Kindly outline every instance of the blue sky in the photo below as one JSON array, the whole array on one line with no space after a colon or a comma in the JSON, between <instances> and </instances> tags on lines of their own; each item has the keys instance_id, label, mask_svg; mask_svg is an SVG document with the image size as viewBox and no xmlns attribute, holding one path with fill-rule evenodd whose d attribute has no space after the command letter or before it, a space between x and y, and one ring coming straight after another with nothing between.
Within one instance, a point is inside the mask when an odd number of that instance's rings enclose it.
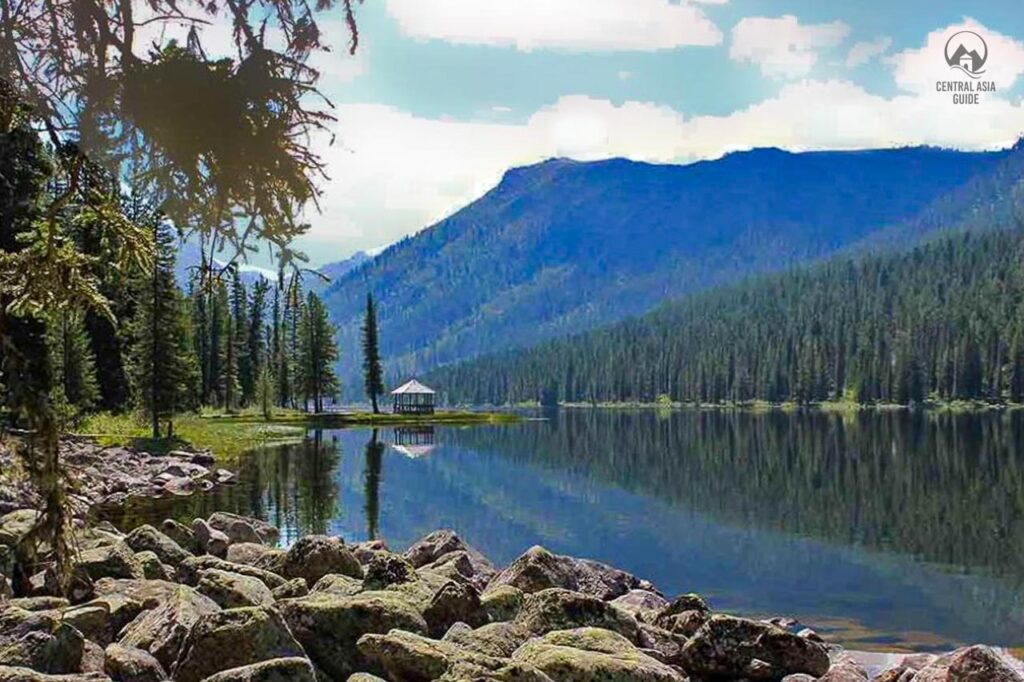
<instances>
[{"instance_id":1,"label":"blue sky","mask_svg":"<svg viewBox=\"0 0 1024 682\"><path fill-rule=\"evenodd\" d=\"M686 163L756 146L777 146L797 151L824 148L847 149L925 144L980 150L1007 146L1024 132L1024 12L1018 0L965 3L932 0L835 2L792 0L366 0L357 13L363 41L356 57L345 54L346 34L338 16L328 16L323 26L336 50L315 56L324 91L337 106L336 142L320 148L330 167L320 214L309 214L312 230L301 242L315 264L338 260L356 250L384 246L453 212L493 186L507 168L561 155L587 160L619 156L660 163ZM948 37L965 28L984 36L990 52L983 79L996 83L996 93L983 93L978 104L954 104L950 94L936 92L935 81L961 77L944 62L944 46Z\"/></svg>"}]
</instances>

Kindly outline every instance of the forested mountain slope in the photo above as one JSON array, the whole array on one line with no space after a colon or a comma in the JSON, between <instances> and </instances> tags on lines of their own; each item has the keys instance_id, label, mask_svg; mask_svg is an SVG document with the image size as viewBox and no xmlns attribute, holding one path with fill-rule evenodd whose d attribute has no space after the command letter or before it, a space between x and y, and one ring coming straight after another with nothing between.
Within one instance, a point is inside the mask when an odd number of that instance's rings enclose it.
<instances>
[{"instance_id":1,"label":"forested mountain slope","mask_svg":"<svg viewBox=\"0 0 1024 682\"><path fill-rule=\"evenodd\" d=\"M649 310L665 300L755 273L777 270L833 254L873 233L908 220L979 175L991 172L1010 152L970 153L924 148L873 151L792 153L769 149L733 154L718 160L683 166L660 166L617 160L588 163L558 160L509 171L495 189L451 217L398 244L335 282L324 295L335 322L339 324L341 348L356 349L366 288L371 288L380 305L382 348L390 374L406 374L479 355L572 334ZM361 358L343 352L343 377L354 378Z\"/></svg>"},{"instance_id":2,"label":"forested mountain slope","mask_svg":"<svg viewBox=\"0 0 1024 682\"><path fill-rule=\"evenodd\" d=\"M452 402L498 403L540 400L544 402L651 402L664 395L676 401L710 403L757 400L810 402L853 399L862 403L908 403L929 399L1024 400L1024 222L1013 230L950 234L902 254L839 259L781 274L763 276L687 298L642 317L576 337L437 370L429 378Z\"/></svg>"}]
</instances>

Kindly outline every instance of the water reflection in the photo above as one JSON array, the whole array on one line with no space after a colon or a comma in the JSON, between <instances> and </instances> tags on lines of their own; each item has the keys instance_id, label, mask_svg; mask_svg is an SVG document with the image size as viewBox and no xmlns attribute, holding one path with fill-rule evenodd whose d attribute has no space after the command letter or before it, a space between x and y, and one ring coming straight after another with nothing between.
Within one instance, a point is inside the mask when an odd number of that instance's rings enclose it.
<instances>
[{"instance_id":1,"label":"water reflection","mask_svg":"<svg viewBox=\"0 0 1024 682\"><path fill-rule=\"evenodd\" d=\"M655 581L668 592L695 590L708 595L716 607L745 613L794 615L855 646L929 649L973 640L1019 647L1024 641L1024 563L1018 550L1024 537L1024 457L1020 451L1024 414L967 415L890 413L841 415L797 413L604 412L587 410L556 413L548 421L463 429L313 432L304 443L259 450L247 460L236 485L199 498L181 498L139 505L118 521L126 525L172 516L186 521L220 508L260 516L283 528L286 543L304 533L333 533L351 540L382 537L398 549L434 528L452 527L496 561L505 564L532 544L613 563Z\"/></svg>"}]
</instances>

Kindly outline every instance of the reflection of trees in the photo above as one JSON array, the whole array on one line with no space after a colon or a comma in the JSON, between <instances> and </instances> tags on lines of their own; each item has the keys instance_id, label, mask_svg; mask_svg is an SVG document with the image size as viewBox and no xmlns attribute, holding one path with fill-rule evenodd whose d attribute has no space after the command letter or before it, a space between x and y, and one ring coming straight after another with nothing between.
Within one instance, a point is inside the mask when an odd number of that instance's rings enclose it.
<instances>
[{"instance_id":1,"label":"reflection of trees","mask_svg":"<svg viewBox=\"0 0 1024 682\"><path fill-rule=\"evenodd\" d=\"M856 414L680 412L665 420L650 412L567 411L548 425L527 424L499 429L449 431L447 438L462 445L485 450L498 450L513 459L562 471L568 470L636 492L656 496L724 521L893 551L955 566L984 567L1017 577L1024 576L1024 560L1017 549L1024 543L1024 455L1019 444L1024 433L1024 415L1015 412L1001 415L910 414L905 412Z\"/></svg>"},{"instance_id":2,"label":"reflection of trees","mask_svg":"<svg viewBox=\"0 0 1024 682\"><path fill-rule=\"evenodd\" d=\"M382 468L382 461L385 445L378 440L378 430L374 428L370 439L365 446L365 460L364 487L365 509L367 521L367 537L371 540L377 539L379 526L379 491Z\"/></svg>"},{"instance_id":3,"label":"reflection of trees","mask_svg":"<svg viewBox=\"0 0 1024 682\"><path fill-rule=\"evenodd\" d=\"M138 501L122 510L111 510L105 515L120 527L129 528L144 523L157 523L165 518L174 518L187 523L197 517L206 517L215 511L225 511L262 518L282 529L282 541L289 542L304 534L327 532L329 521L336 516L340 497L335 475L342 455L340 445L335 439L324 443L322 432L318 431L300 443L277 445L259 449L242 459L236 485L220 487L209 493L187 497Z\"/></svg>"}]
</instances>

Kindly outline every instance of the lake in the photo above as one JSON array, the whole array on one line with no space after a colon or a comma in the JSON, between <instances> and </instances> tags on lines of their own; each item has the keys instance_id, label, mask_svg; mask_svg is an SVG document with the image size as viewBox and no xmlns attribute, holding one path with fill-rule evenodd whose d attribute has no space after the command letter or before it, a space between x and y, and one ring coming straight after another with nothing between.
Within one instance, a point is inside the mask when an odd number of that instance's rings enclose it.
<instances>
[{"instance_id":1,"label":"lake","mask_svg":"<svg viewBox=\"0 0 1024 682\"><path fill-rule=\"evenodd\" d=\"M597 559L650 579L667 593L699 592L718 610L756 616L789 615L848 646L865 649L938 650L973 641L1020 648L1024 640L1024 412L973 414L883 412L855 413L564 410L512 425L457 428L317 431L301 443L263 448L242 459L238 484L193 498L176 498L138 503L114 521L126 525L172 517L187 521L218 509L258 516L280 527L285 544L306 533L330 533L354 542L377 536L399 550L436 528L451 528L498 564L507 563L536 543L558 553Z\"/></svg>"}]
</instances>

